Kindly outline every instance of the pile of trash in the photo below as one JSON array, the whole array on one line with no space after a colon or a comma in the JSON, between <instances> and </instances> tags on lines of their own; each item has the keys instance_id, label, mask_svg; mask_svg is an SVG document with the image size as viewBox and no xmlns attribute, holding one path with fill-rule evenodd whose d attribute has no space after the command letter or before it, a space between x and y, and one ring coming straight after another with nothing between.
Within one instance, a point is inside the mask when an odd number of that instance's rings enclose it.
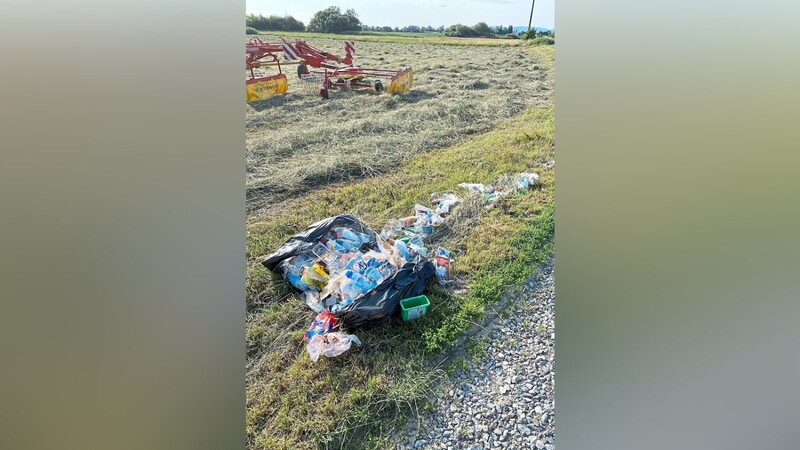
<instances>
[{"instance_id":1,"label":"pile of trash","mask_svg":"<svg viewBox=\"0 0 800 450\"><path fill-rule=\"evenodd\" d=\"M275 252L262 261L265 267L280 274L288 283L301 292L308 306L318 314L305 336L309 355L315 358L321 355L334 356L349 349L351 343L361 344L355 335L335 335L335 339L327 337L336 328L341 326L351 329L381 325L389 320L396 311L400 300L419 295L435 275L434 265L424 257L427 252L418 239L384 239L352 215L339 215L317 222L291 238Z\"/></svg>"},{"instance_id":2,"label":"pile of trash","mask_svg":"<svg viewBox=\"0 0 800 450\"><path fill-rule=\"evenodd\" d=\"M452 261L450 252L441 246L436 248L429 259L425 240L441 226L453 207L462 200L453 193L435 193L431 195L431 208L420 204L415 205L415 215L389 221L379 234L352 215L341 215L328 218L311 225L302 232L294 236L262 262L265 267L280 274L289 284L302 293L306 304L318 314L304 336L309 354L314 362L321 356L334 357L346 351L354 344L360 347L361 341L354 335L334 331L338 326L353 329L384 324L397 312L400 300L420 295L434 276L442 286L452 281L450 271ZM484 196L484 203L489 207L500 198L512 192L507 189L479 184L462 183L460 186ZM517 189L526 189L538 183L538 174L523 173L516 176Z\"/></svg>"}]
</instances>

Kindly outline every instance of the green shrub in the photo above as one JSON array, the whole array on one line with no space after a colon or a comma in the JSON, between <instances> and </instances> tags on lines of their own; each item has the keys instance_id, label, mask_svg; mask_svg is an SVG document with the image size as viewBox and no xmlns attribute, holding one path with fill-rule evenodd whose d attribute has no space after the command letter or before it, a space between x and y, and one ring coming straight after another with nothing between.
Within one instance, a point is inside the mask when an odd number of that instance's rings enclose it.
<instances>
[{"instance_id":1,"label":"green shrub","mask_svg":"<svg viewBox=\"0 0 800 450\"><path fill-rule=\"evenodd\" d=\"M452 37L470 37L480 35L473 28L462 24L456 24L450 26L444 30L444 35Z\"/></svg>"},{"instance_id":2,"label":"green shrub","mask_svg":"<svg viewBox=\"0 0 800 450\"><path fill-rule=\"evenodd\" d=\"M527 43L530 45L554 45L555 41L555 39L551 37L547 36L542 36L534 39L532 39Z\"/></svg>"},{"instance_id":3,"label":"green shrub","mask_svg":"<svg viewBox=\"0 0 800 450\"><path fill-rule=\"evenodd\" d=\"M259 34L259 31L256 29L252 27L246 27L246 34L249 35Z\"/></svg>"}]
</instances>

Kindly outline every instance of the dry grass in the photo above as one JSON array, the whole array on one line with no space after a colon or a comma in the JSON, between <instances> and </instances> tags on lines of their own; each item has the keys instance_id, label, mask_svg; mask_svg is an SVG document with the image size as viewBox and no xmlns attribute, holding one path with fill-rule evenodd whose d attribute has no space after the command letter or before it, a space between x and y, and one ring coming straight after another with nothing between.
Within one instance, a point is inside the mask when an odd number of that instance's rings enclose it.
<instances>
[{"instance_id":1,"label":"dry grass","mask_svg":"<svg viewBox=\"0 0 800 450\"><path fill-rule=\"evenodd\" d=\"M297 80L295 66L285 66L289 82L289 94L247 106L246 119L247 173L247 203L249 212L268 207L287 198L308 192L320 185L372 176L391 171L412 155L451 145L466 136L487 131L499 120L513 116L530 107L542 107L552 96L552 77L548 76L539 57L528 49L517 47L481 47L395 44L391 43L358 42L355 62L365 67L399 69L412 65L415 75L415 85L408 94L396 95L356 92L331 91L331 99L323 102L317 95L318 86ZM310 44L337 54L343 54L342 41L309 39Z\"/></svg>"}]
</instances>

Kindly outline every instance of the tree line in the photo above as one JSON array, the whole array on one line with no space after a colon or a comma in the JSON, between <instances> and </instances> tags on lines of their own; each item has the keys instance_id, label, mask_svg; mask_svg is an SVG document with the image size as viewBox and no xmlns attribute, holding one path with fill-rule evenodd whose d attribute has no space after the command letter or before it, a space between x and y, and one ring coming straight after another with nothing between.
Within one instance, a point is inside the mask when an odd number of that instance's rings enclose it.
<instances>
[{"instance_id":1,"label":"tree line","mask_svg":"<svg viewBox=\"0 0 800 450\"><path fill-rule=\"evenodd\" d=\"M252 15L246 15L246 24L249 33L256 31L303 31L325 33L349 33L363 31L378 32L442 33L447 36L458 37L489 37L496 36L519 37L530 39L539 36L552 36L552 32L537 32L533 29L518 36L511 25L490 27L483 21L471 26L456 24L448 27L440 26L439 27L410 25L404 27L374 26L362 24L355 10L349 8L343 12L338 6L331 6L316 13L306 25L291 16L281 16L272 15L268 17Z\"/></svg>"}]
</instances>

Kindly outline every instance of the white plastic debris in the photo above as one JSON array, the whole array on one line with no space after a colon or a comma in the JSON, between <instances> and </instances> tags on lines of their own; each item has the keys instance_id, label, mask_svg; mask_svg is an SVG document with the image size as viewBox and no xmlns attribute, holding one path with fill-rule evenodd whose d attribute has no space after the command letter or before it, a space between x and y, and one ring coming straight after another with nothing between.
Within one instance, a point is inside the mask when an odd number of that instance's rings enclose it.
<instances>
[{"instance_id":1,"label":"white plastic debris","mask_svg":"<svg viewBox=\"0 0 800 450\"><path fill-rule=\"evenodd\" d=\"M329 358L337 356L349 350L352 344L359 346L363 345L356 335L339 332L327 332L329 333L315 335L307 345L307 350L311 360L315 362L319 359L320 355L325 356Z\"/></svg>"},{"instance_id":2,"label":"white plastic debris","mask_svg":"<svg viewBox=\"0 0 800 450\"><path fill-rule=\"evenodd\" d=\"M518 180L517 185L517 189L528 189L538 184L539 175L535 173L521 173L516 176Z\"/></svg>"}]
</instances>

